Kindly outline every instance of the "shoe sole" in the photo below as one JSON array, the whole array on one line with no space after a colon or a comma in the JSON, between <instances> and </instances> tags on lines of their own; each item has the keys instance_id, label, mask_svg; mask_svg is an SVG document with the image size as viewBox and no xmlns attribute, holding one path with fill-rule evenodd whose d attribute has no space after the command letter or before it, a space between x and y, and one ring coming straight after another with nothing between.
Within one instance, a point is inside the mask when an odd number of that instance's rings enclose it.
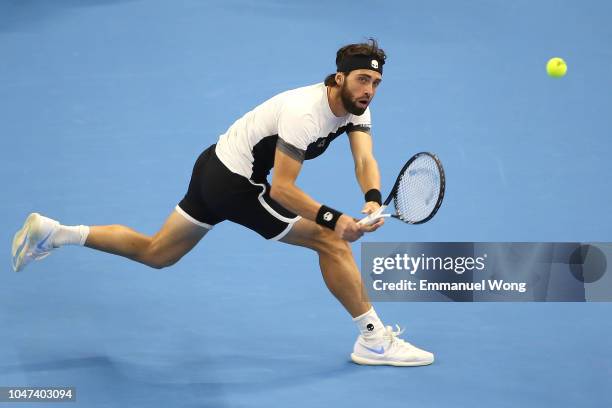
<instances>
[{"instance_id":1,"label":"shoe sole","mask_svg":"<svg viewBox=\"0 0 612 408\"><path fill-rule=\"evenodd\" d=\"M12 265L15 272L21 271L25 265L23 261L31 246L39 237L35 237L30 233L40 220L40 214L36 213L31 213L27 218L23 226L14 236L12 244Z\"/></svg>"},{"instance_id":2,"label":"shoe sole","mask_svg":"<svg viewBox=\"0 0 612 408\"><path fill-rule=\"evenodd\" d=\"M395 361L381 360L377 360L360 357L352 353L351 355L351 359L354 363L362 365L387 365L401 367L406 367L423 366L432 364L435 360L428 361L406 362Z\"/></svg>"}]
</instances>

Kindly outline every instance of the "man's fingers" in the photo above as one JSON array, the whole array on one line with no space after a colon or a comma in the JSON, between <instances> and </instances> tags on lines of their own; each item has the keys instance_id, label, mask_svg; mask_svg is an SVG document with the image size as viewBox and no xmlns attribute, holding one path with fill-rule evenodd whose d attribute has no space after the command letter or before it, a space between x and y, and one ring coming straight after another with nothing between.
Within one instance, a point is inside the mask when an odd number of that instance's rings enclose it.
<instances>
[{"instance_id":1,"label":"man's fingers","mask_svg":"<svg viewBox=\"0 0 612 408\"><path fill-rule=\"evenodd\" d=\"M385 219L381 218L374 224L370 226L372 228L367 232L371 232L375 231L383 225L385 221L383 220Z\"/></svg>"},{"instance_id":2,"label":"man's fingers","mask_svg":"<svg viewBox=\"0 0 612 408\"><path fill-rule=\"evenodd\" d=\"M376 223L371 226L372 228L371 232L376 230L380 227L385 223L385 219L384 218L380 218Z\"/></svg>"},{"instance_id":3,"label":"man's fingers","mask_svg":"<svg viewBox=\"0 0 612 408\"><path fill-rule=\"evenodd\" d=\"M370 225L364 224L360 224L361 230L365 232L372 232L376 230L381 226L383 225L385 221L384 218L379 218L374 224Z\"/></svg>"},{"instance_id":4,"label":"man's fingers","mask_svg":"<svg viewBox=\"0 0 612 408\"><path fill-rule=\"evenodd\" d=\"M365 204L361 212L361 213L366 214L370 214L376 211L380 206L376 203L372 202L369 202Z\"/></svg>"}]
</instances>

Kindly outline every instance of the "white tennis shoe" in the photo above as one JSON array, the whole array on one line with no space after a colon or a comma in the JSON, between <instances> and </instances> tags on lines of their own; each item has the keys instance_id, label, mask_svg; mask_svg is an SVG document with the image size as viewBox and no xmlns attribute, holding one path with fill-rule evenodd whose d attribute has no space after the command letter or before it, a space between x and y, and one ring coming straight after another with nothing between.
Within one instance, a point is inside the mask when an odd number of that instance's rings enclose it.
<instances>
[{"instance_id":1,"label":"white tennis shoe","mask_svg":"<svg viewBox=\"0 0 612 408\"><path fill-rule=\"evenodd\" d=\"M52 245L52 236L60 227L59 222L43 216L37 213L31 213L27 218L23 226L15 235L12 244L12 265L15 272L19 272L29 263L33 260L39 260L44 258L50 254L50 251L54 249Z\"/></svg>"},{"instance_id":2,"label":"white tennis shoe","mask_svg":"<svg viewBox=\"0 0 612 408\"><path fill-rule=\"evenodd\" d=\"M393 331L392 326L387 326L382 336L379 340L366 340L361 335L357 338L351 358L354 363L365 365L416 366L428 365L434 363L434 354L418 348L398 337L404 332L396 325L397 331Z\"/></svg>"}]
</instances>

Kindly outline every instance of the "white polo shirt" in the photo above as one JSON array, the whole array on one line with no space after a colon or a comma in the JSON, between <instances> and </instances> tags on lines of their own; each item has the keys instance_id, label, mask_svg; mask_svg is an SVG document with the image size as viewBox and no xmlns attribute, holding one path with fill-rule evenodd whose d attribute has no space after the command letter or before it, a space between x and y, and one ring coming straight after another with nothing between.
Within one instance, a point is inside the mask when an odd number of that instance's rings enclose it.
<instances>
[{"instance_id":1,"label":"white polo shirt","mask_svg":"<svg viewBox=\"0 0 612 408\"><path fill-rule=\"evenodd\" d=\"M241 117L220 137L216 147L216 154L224 165L233 172L259 183L265 180L274 164L274 157L279 137L284 147L289 147L295 155L306 160L312 159L323 153L334 139L343 133L358 130L369 132L371 127L371 118L369 106L361 116L349 114L343 117L336 117L331 110L327 96L327 88L322 82L314 85L298 88L281 93L269 99Z\"/></svg>"}]
</instances>

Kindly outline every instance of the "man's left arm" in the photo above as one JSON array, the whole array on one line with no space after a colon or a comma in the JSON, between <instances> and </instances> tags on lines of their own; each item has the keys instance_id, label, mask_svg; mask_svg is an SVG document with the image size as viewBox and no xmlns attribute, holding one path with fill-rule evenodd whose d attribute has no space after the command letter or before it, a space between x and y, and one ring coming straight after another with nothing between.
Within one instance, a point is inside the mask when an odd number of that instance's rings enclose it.
<instances>
[{"instance_id":1,"label":"man's left arm","mask_svg":"<svg viewBox=\"0 0 612 408\"><path fill-rule=\"evenodd\" d=\"M348 133L355 169L355 175L362 191L366 197L366 203L362 209L362 213L369 214L380 208L380 175L378 165L373 154L373 145L371 135L365 131L355 130Z\"/></svg>"}]
</instances>

